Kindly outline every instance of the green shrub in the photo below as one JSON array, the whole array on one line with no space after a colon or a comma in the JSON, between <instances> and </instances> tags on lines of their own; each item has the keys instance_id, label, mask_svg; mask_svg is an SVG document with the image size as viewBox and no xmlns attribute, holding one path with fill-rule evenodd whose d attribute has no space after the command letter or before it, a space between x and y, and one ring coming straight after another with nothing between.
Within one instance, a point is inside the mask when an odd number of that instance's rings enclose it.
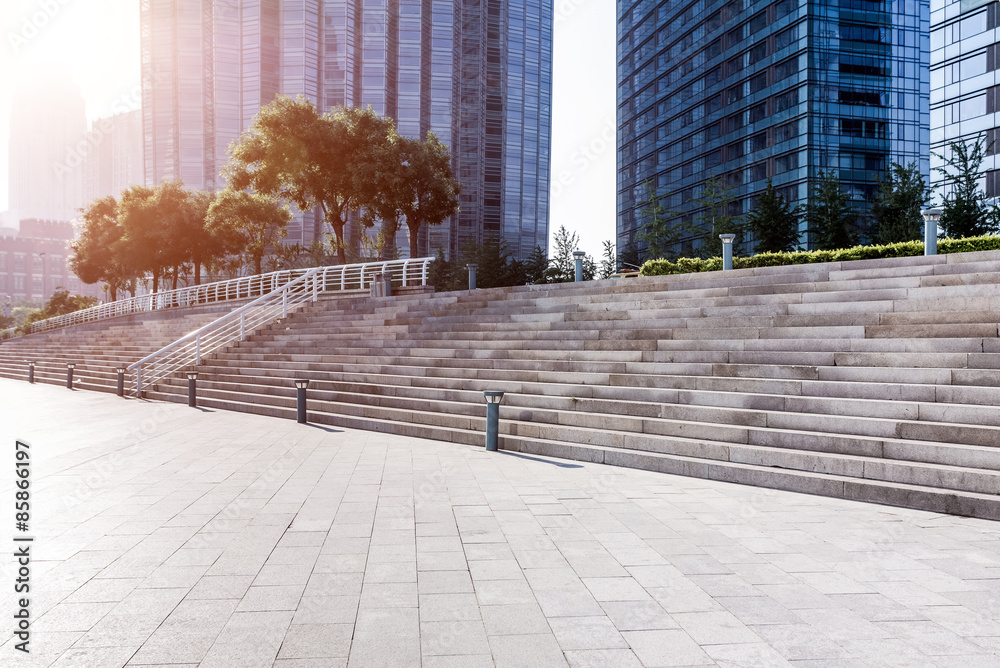
<instances>
[{"instance_id":1,"label":"green shrub","mask_svg":"<svg viewBox=\"0 0 1000 668\"><path fill-rule=\"evenodd\" d=\"M883 245L859 246L840 250L802 251L787 253L761 253L753 256L732 258L734 269L816 263L913 256L923 255L925 244L921 241L908 241ZM717 257L707 259L693 258L680 258L675 262L663 259L649 260L641 267L641 276L652 276L722 270L722 259ZM995 250L1000 250L1000 236L988 235L958 239L941 239L938 243L938 254Z\"/></svg>"}]
</instances>

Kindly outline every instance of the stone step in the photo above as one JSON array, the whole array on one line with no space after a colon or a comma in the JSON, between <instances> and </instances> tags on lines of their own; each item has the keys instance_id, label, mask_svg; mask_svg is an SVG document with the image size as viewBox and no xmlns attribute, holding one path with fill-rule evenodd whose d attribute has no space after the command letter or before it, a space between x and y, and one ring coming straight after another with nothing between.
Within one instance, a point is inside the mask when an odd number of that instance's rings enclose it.
<instances>
[{"instance_id":1,"label":"stone step","mask_svg":"<svg viewBox=\"0 0 1000 668\"><path fill-rule=\"evenodd\" d=\"M1000 472L956 466L944 467L876 458L790 451L782 448L725 443L680 437L640 435L609 431L606 435L595 434L592 429L582 430L571 425L525 425L501 420L501 441L507 447L511 440L525 438L542 441L567 448L585 446L610 452L628 453L634 451L668 457L678 457L691 464L707 465L723 462L733 465L756 467L765 470L793 470L805 473L821 473L825 481L835 478L868 480L894 485L917 485L929 488L944 488L951 492L982 494L996 498L995 491L1000 485ZM485 421L483 417L447 415L430 415L412 410L402 423L412 427L417 425L465 434L451 434L452 440L472 442L477 431L481 436ZM308 407L311 421L331 423L317 418L376 420L384 426L388 432L396 422L391 411L363 405L357 410L345 404L310 400ZM249 395L257 401L249 402L247 393L221 393L199 397L199 405L227 407L249 404L292 412L295 397L272 397ZM157 391L151 398L180 400L181 396Z\"/></svg>"}]
</instances>

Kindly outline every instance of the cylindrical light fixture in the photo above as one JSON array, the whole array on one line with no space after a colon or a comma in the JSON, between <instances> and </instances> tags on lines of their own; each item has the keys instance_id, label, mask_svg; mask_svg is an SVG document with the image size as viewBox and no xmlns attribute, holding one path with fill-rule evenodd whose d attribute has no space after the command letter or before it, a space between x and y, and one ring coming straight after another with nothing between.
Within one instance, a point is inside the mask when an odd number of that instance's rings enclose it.
<instances>
[{"instance_id":1,"label":"cylindrical light fixture","mask_svg":"<svg viewBox=\"0 0 1000 668\"><path fill-rule=\"evenodd\" d=\"M297 422L301 424L307 423L306 404L307 397L306 394L309 381L308 379L297 379L293 381L296 387L297 409Z\"/></svg>"},{"instance_id":2,"label":"cylindrical light fixture","mask_svg":"<svg viewBox=\"0 0 1000 668\"><path fill-rule=\"evenodd\" d=\"M503 391L483 391L484 397L487 403L486 447L486 451L496 451L498 447L499 407L504 395Z\"/></svg>"},{"instance_id":3,"label":"cylindrical light fixture","mask_svg":"<svg viewBox=\"0 0 1000 668\"><path fill-rule=\"evenodd\" d=\"M941 209L927 209L920 212L925 221L925 256L937 254L938 222L942 214Z\"/></svg>"},{"instance_id":4,"label":"cylindrical light fixture","mask_svg":"<svg viewBox=\"0 0 1000 668\"><path fill-rule=\"evenodd\" d=\"M476 289L476 273L478 268L478 264L467 264L468 276L468 283L470 291Z\"/></svg>"},{"instance_id":5,"label":"cylindrical light fixture","mask_svg":"<svg viewBox=\"0 0 1000 668\"><path fill-rule=\"evenodd\" d=\"M574 251L573 255L575 263L575 282L583 282L583 260L586 254L584 251Z\"/></svg>"},{"instance_id":6,"label":"cylindrical light fixture","mask_svg":"<svg viewBox=\"0 0 1000 668\"><path fill-rule=\"evenodd\" d=\"M721 240L723 245L723 270L733 270L733 243L735 238L735 234L722 234L718 236Z\"/></svg>"},{"instance_id":7,"label":"cylindrical light fixture","mask_svg":"<svg viewBox=\"0 0 1000 668\"><path fill-rule=\"evenodd\" d=\"M67 370L66 387L71 390L73 389L73 380L75 364L69 362L66 366Z\"/></svg>"},{"instance_id":8,"label":"cylindrical light fixture","mask_svg":"<svg viewBox=\"0 0 1000 668\"><path fill-rule=\"evenodd\" d=\"M28 365L28 382L32 384L34 383L35 362L29 360Z\"/></svg>"},{"instance_id":9,"label":"cylindrical light fixture","mask_svg":"<svg viewBox=\"0 0 1000 668\"><path fill-rule=\"evenodd\" d=\"M126 368L122 367L116 368L117 377L117 381L116 394L120 397L124 396L124 379Z\"/></svg>"},{"instance_id":10,"label":"cylindrical light fixture","mask_svg":"<svg viewBox=\"0 0 1000 668\"><path fill-rule=\"evenodd\" d=\"M197 407L196 386L196 382L198 374L194 371L184 372L188 380L188 407Z\"/></svg>"}]
</instances>

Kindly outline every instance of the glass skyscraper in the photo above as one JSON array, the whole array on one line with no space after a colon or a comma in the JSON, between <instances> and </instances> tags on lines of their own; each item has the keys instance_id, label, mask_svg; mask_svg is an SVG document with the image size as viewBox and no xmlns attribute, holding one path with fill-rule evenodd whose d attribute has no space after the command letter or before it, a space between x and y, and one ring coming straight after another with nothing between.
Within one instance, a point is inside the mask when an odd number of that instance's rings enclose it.
<instances>
[{"instance_id":1,"label":"glass skyscraper","mask_svg":"<svg viewBox=\"0 0 1000 668\"><path fill-rule=\"evenodd\" d=\"M996 112L1000 111L1000 33L1000 5L984 0L932 0L930 44L931 52L931 129L930 142L932 174L931 180L936 189L936 203L940 205L944 193L940 191L943 176L935 169L943 166L942 157L949 157L951 143L964 140L969 146L979 138L985 143L986 155L982 169L987 173L983 187L988 198L1000 197L1000 162L996 157L1000 150L1000 125Z\"/></svg>"},{"instance_id":2,"label":"glass skyscraper","mask_svg":"<svg viewBox=\"0 0 1000 668\"><path fill-rule=\"evenodd\" d=\"M674 221L690 220L698 215L697 199L707 178L717 176L734 199L731 213L738 216L750 210L769 177L788 202L804 204L820 172L833 172L860 209L891 162L916 163L926 177L929 115L928 44L929 7L926 0L782 0L775 2L743 0L618 0L618 248L627 247L644 223L641 212L650 186ZM677 250L697 252L699 238L686 239Z\"/></svg>"},{"instance_id":3,"label":"glass skyscraper","mask_svg":"<svg viewBox=\"0 0 1000 668\"><path fill-rule=\"evenodd\" d=\"M218 172L227 160L226 147L248 127L255 113L278 93L306 96L324 111L337 105L367 106L394 119L400 134L422 138L431 130L451 149L454 173L461 184L460 212L441 225L421 229L420 253L443 249L451 255L466 241L493 234L502 236L515 256L526 257L536 245L547 249L551 104L552 3L541 0L142 0L143 109L146 180L151 184L167 179L181 179L191 188L219 189ZM298 215L288 240L308 243L322 231L309 214ZM408 251L403 225L397 247Z\"/></svg>"}]
</instances>

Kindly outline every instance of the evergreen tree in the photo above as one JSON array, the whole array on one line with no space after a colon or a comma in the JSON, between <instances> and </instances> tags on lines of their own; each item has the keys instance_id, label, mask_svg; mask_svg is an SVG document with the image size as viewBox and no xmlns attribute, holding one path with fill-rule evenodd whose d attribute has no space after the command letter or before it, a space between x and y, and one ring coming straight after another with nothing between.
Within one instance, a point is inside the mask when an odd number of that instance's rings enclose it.
<instances>
[{"instance_id":1,"label":"evergreen tree","mask_svg":"<svg viewBox=\"0 0 1000 668\"><path fill-rule=\"evenodd\" d=\"M428 281L430 285L434 286L436 291L442 292L451 290L454 281L455 271L454 263L445 258L443 250L439 248L434 260L430 264L428 275Z\"/></svg>"},{"instance_id":2,"label":"evergreen tree","mask_svg":"<svg viewBox=\"0 0 1000 668\"><path fill-rule=\"evenodd\" d=\"M659 200L652 182L645 182L646 196L640 203L639 217L643 222L636 235L637 240L646 243L646 257L650 259L674 259L677 254L673 247L679 242L680 230L670 224L672 214L667 212Z\"/></svg>"},{"instance_id":3,"label":"evergreen tree","mask_svg":"<svg viewBox=\"0 0 1000 668\"><path fill-rule=\"evenodd\" d=\"M854 243L851 231L856 222L857 217L850 204L848 197L841 188L839 180L833 171L820 173L818 182L813 185L813 191L807 205L805 214L810 241L816 250L833 250L851 247Z\"/></svg>"},{"instance_id":4,"label":"evergreen tree","mask_svg":"<svg viewBox=\"0 0 1000 668\"><path fill-rule=\"evenodd\" d=\"M758 196L754 210L748 213L746 219L746 228L753 233L756 243L756 252L791 252L799 247L798 207L792 208L775 189L769 177L765 191Z\"/></svg>"},{"instance_id":5,"label":"evergreen tree","mask_svg":"<svg viewBox=\"0 0 1000 668\"><path fill-rule=\"evenodd\" d=\"M931 192L917 168L916 163L911 163L904 167L896 163L892 163L887 177L879 181L879 189L873 198L871 210L873 222L872 235L873 243L886 244L914 240L923 239L924 220L921 211L928 206L931 200Z\"/></svg>"},{"instance_id":6,"label":"evergreen tree","mask_svg":"<svg viewBox=\"0 0 1000 668\"><path fill-rule=\"evenodd\" d=\"M603 242L603 250L602 259L600 265L600 279L607 279L613 274L617 272L617 261L614 244L608 239Z\"/></svg>"},{"instance_id":7,"label":"evergreen tree","mask_svg":"<svg viewBox=\"0 0 1000 668\"><path fill-rule=\"evenodd\" d=\"M935 168L944 178L943 188L945 193L939 225L945 237L960 238L987 234L997 230L997 207L987 205L985 193L979 188L979 181L983 176L982 165L987 149L984 138L980 134L971 146L963 139L950 144L947 158L939 154L934 155L944 161L944 167Z\"/></svg>"},{"instance_id":8,"label":"evergreen tree","mask_svg":"<svg viewBox=\"0 0 1000 668\"><path fill-rule=\"evenodd\" d=\"M743 228L736 217L730 214L730 207L734 200L729 190L718 177L713 175L703 183L700 197L695 200L701 211L697 216L695 227L702 237L702 243L700 254L703 258L718 257L722 255L722 242L718 235L725 234L734 234L733 250L734 256L739 254L739 248L743 241Z\"/></svg>"},{"instance_id":9,"label":"evergreen tree","mask_svg":"<svg viewBox=\"0 0 1000 668\"><path fill-rule=\"evenodd\" d=\"M550 261L545 252L540 246L536 246L528 257L522 264L525 279L525 283L536 284L541 284L546 282L546 272L549 266Z\"/></svg>"},{"instance_id":10,"label":"evergreen tree","mask_svg":"<svg viewBox=\"0 0 1000 668\"><path fill-rule=\"evenodd\" d=\"M578 250L579 238L576 232L570 233L562 224L554 236L555 248L555 255L551 260L546 275L547 282L557 283L562 282L571 282L575 280L575 263L572 252Z\"/></svg>"}]
</instances>

